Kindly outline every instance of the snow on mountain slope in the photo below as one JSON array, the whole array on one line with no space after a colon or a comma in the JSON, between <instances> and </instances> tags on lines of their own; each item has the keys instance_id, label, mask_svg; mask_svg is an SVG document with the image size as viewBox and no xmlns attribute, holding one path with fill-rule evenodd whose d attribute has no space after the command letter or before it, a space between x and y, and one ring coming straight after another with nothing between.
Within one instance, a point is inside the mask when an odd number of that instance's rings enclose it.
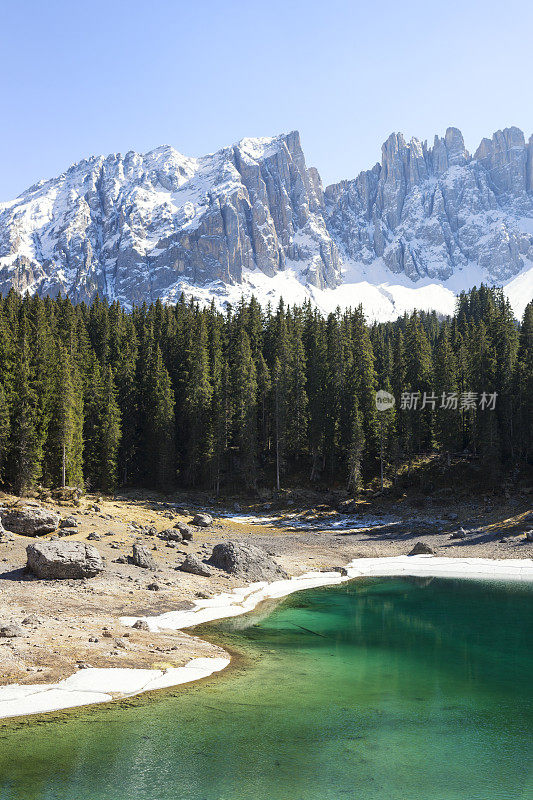
<instances>
[{"instance_id":1,"label":"snow on mountain slope","mask_svg":"<svg viewBox=\"0 0 533 800\"><path fill-rule=\"evenodd\" d=\"M67 293L75 300L90 300L97 292L128 305L167 295L180 280L201 286L218 279L229 285L240 282L245 271L257 270L272 277L289 261L299 264L304 282L318 286L334 286L340 277L337 252L324 221L322 188L316 174L306 168L297 132L268 139L246 139L234 146L199 159L186 158L170 147L162 147L143 155L132 153L94 158L76 164L57 179L39 183L12 202L0 205L0 292L11 288L51 294Z\"/></svg>"},{"instance_id":2,"label":"snow on mountain slope","mask_svg":"<svg viewBox=\"0 0 533 800\"><path fill-rule=\"evenodd\" d=\"M426 276L444 282L460 269L476 263L493 281L501 282L515 275L525 267L525 260L533 261L533 169L533 138L526 144L523 133L515 127L497 132L491 140L484 139L473 158L466 152L460 131L449 127L443 139L436 137L433 149L414 138L407 144L400 134L392 134L382 148L382 161L370 171L362 173L354 180L327 187L325 194L330 229L348 257L365 265L381 258L392 273L403 273L415 281Z\"/></svg>"},{"instance_id":3,"label":"snow on mountain slope","mask_svg":"<svg viewBox=\"0 0 533 800\"><path fill-rule=\"evenodd\" d=\"M237 304L242 297L249 299L253 294L265 307L269 302L274 308L282 297L287 304L310 301L325 313L333 312L338 308L362 306L369 321L391 321L416 309L429 311L434 310L443 314L453 314L458 293L482 282L492 286L492 282L484 272L473 266L447 281L440 283L427 279L414 283L404 277L392 274L384 268L379 278L380 282L375 284L367 280L358 280L354 274L345 282L332 289L320 289L304 285L294 270L286 269L269 278L257 271L245 274L241 284L228 285L216 281L200 288L185 281L178 283L171 294L162 298L168 302L176 302L182 292L208 305L212 300L222 310L226 303ZM526 304L533 298L533 264L517 276L503 284L503 289L510 302L517 318L522 318Z\"/></svg>"},{"instance_id":4,"label":"snow on mountain slope","mask_svg":"<svg viewBox=\"0 0 533 800\"><path fill-rule=\"evenodd\" d=\"M416 307L452 313L457 292L482 282L503 286L518 316L533 295L533 137L527 144L521 131L512 127L483 140L473 157L467 153L460 131L450 127L443 138L436 137L432 148L414 138L407 144L400 134L393 134L383 146L381 163L354 179L323 189L316 169L307 168L297 132L270 138L244 139L235 145L198 159L185 157L167 145L143 155L132 152L91 158L74 165L58 178L40 182L12 201L0 204L0 293L13 289L55 295L60 291L76 301L89 300L97 293L128 306L158 298L174 303L183 291L209 303L213 297L220 306L254 294L263 302L301 302L308 297L324 311L361 303L370 319L391 319Z\"/></svg>"}]
</instances>

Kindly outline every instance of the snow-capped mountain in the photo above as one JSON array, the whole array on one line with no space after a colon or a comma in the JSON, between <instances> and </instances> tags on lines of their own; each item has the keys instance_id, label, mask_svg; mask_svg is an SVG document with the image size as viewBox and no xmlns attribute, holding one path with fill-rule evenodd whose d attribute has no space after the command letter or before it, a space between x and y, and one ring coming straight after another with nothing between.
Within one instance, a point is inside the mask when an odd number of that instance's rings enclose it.
<instances>
[{"instance_id":1,"label":"snow-capped mountain","mask_svg":"<svg viewBox=\"0 0 533 800\"><path fill-rule=\"evenodd\" d=\"M199 159L185 157L168 145L142 155L132 152L80 161L56 179L39 182L13 201L0 204L0 292L14 289L53 295L60 291L76 301L89 300L97 293L129 306L159 297L171 303L184 291L206 301L213 297L220 303L254 293L264 302L283 296L289 303L309 297L325 310L361 302L370 318L390 319L416 306L452 312L455 292L483 281L504 286L518 315L533 294L533 136L527 144L521 131L512 127L483 140L474 156L468 155L460 131L450 127L443 138L436 137L433 147L394 133L382 147L382 162L353 179L323 189L317 170L307 167L297 131L272 138L249 139Z\"/></svg>"}]
</instances>

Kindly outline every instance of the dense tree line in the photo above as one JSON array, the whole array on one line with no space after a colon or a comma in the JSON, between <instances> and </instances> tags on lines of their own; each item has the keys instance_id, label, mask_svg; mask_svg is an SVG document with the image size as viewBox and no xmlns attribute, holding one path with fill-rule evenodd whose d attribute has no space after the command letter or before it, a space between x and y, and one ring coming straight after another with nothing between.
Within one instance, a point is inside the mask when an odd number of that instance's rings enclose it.
<instances>
[{"instance_id":1,"label":"dense tree line","mask_svg":"<svg viewBox=\"0 0 533 800\"><path fill-rule=\"evenodd\" d=\"M501 291L481 287L459 296L455 317L441 320L435 313L414 313L388 323L367 325L361 309L323 315L309 305L263 310L254 299L224 313L182 299L176 306L144 305L129 312L97 298L90 307L61 298L21 297L12 291L0 301L0 485L20 493L38 483L82 485L109 492L118 485L234 489L288 483L342 484L353 489L378 473L382 454L388 474L417 454L438 451L450 454L467 449L493 474L512 465L533 461L533 303L528 304L521 324L516 321ZM376 410L375 393L378 388L395 395L396 405L384 412Z\"/></svg>"}]
</instances>

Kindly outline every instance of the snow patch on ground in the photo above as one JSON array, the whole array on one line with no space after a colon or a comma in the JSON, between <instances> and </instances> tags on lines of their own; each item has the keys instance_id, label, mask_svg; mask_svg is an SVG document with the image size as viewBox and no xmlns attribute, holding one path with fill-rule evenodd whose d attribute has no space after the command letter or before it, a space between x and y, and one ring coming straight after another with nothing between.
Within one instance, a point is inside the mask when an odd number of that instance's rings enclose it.
<instances>
[{"instance_id":1,"label":"snow patch on ground","mask_svg":"<svg viewBox=\"0 0 533 800\"><path fill-rule=\"evenodd\" d=\"M400 524L400 520L387 516L375 518L347 515L332 515L332 517L308 516L296 513L270 516L237 514L221 514L220 517L236 523L270 525L281 524L286 527L297 528L307 530L350 530L354 531Z\"/></svg>"}]
</instances>

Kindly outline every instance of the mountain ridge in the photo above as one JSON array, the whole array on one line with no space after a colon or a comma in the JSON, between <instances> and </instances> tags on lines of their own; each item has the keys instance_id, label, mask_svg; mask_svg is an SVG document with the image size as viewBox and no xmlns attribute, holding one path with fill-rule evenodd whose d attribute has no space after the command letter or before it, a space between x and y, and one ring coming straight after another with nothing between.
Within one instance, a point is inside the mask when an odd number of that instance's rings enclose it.
<instances>
[{"instance_id":1,"label":"mountain ridge","mask_svg":"<svg viewBox=\"0 0 533 800\"><path fill-rule=\"evenodd\" d=\"M199 159L185 156L167 144L140 155L132 151L82 159L57 177L38 182L14 200L0 204L0 292L16 289L54 296L60 291L76 301L89 301L98 294L129 306L158 298L174 303L183 291L207 302L213 297L219 305L253 293L264 303L283 296L290 302L308 298L324 309L361 302L370 318L389 319L417 306L449 313L455 292L481 281L504 286L518 315L533 283L533 136L527 143L520 129L511 127L482 140L474 155L467 153L461 131L451 127L430 146L414 137L407 142L401 133L391 134L382 147L382 160L356 177L323 187L318 170L307 166L297 130L271 137L247 138Z\"/></svg>"}]
</instances>

